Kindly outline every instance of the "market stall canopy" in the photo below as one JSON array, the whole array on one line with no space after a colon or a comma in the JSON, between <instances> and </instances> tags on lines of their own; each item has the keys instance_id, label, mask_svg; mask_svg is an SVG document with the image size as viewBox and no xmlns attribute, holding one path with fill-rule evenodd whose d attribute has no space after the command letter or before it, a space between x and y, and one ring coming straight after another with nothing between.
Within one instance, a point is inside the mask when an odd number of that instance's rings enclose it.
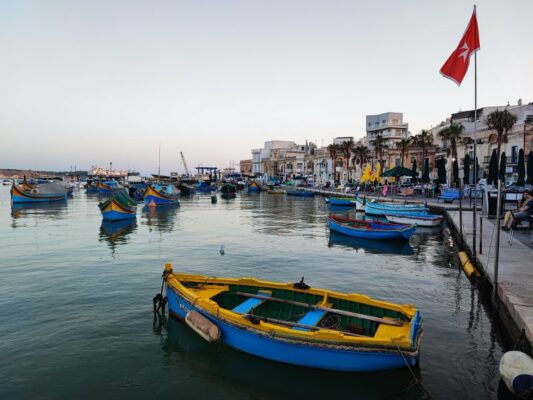
<instances>
[{"instance_id":1,"label":"market stall canopy","mask_svg":"<svg viewBox=\"0 0 533 400\"><path fill-rule=\"evenodd\" d=\"M413 171L410 169L401 166L397 166L387 171L382 174L383 177L390 177L409 176L413 176ZM417 172L415 176L419 175L418 174Z\"/></svg>"}]
</instances>

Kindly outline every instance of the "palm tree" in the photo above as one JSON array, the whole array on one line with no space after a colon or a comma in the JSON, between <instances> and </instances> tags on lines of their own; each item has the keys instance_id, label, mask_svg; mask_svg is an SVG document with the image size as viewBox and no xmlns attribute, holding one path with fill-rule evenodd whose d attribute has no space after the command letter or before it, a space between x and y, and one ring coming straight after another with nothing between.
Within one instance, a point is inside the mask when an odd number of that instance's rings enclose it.
<instances>
[{"instance_id":1,"label":"palm tree","mask_svg":"<svg viewBox=\"0 0 533 400\"><path fill-rule=\"evenodd\" d=\"M338 156L340 152L340 146L337 144L329 144L327 148L330 156L332 160L333 178L336 182L337 179L336 166L336 161Z\"/></svg>"},{"instance_id":2,"label":"palm tree","mask_svg":"<svg viewBox=\"0 0 533 400\"><path fill-rule=\"evenodd\" d=\"M370 150L365 146L362 145L358 145L352 149L352 153L353 152L355 156L353 160L354 164L354 170L355 168L355 163L358 162L360 166L361 171L362 173L363 168L363 164L366 163L370 154Z\"/></svg>"},{"instance_id":3,"label":"palm tree","mask_svg":"<svg viewBox=\"0 0 533 400\"><path fill-rule=\"evenodd\" d=\"M404 162L405 154L408 149L411 145L411 140L409 139L403 139L395 144L398 150L400 150L401 156L401 164L402 168L404 166Z\"/></svg>"},{"instance_id":4,"label":"palm tree","mask_svg":"<svg viewBox=\"0 0 533 400\"><path fill-rule=\"evenodd\" d=\"M497 133L497 159L500 160L501 144L507 142L507 135L508 131L512 129L518 118L513 114L506 110L500 111L496 110L489 114L486 119L486 123L489 130L495 130Z\"/></svg>"},{"instance_id":5,"label":"palm tree","mask_svg":"<svg viewBox=\"0 0 533 400\"><path fill-rule=\"evenodd\" d=\"M352 150L353 144L354 144L352 139L350 139L350 140L342 142L340 145L340 150L345 160L346 170L349 176L350 163L350 159L352 155L351 148Z\"/></svg>"},{"instance_id":6,"label":"palm tree","mask_svg":"<svg viewBox=\"0 0 533 400\"><path fill-rule=\"evenodd\" d=\"M440 137L449 143L449 149L448 154L452 153L451 154L452 158L452 162L457 159L457 144L463 131L464 131L464 127L460 124L456 124L452 123L451 125L443 129L438 133Z\"/></svg>"},{"instance_id":7,"label":"palm tree","mask_svg":"<svg viewBox=\"0 0 533 400\"><path fill-rule=\"evenodd\" d=\"M433 143L433 136L426 130L422 130L419 134L415 136L416 140L415 138L416 147L420 147L422 150L422 160L423 158L424 160L427 155L427 150Z\"/></svg>"},{"instance_id":8,"label":"palm tree","mask_svg":"<svg viewBox=\"0 0 533 400\"><path fill-rule=\"evenodd\" d=\"M378 135L372 140L372 144L374 148L374 151L376 158L381 165L381 169L383 170L383 151L389 147L386 143L387 139L380 135Z\"/></svg>"}]
</instances>

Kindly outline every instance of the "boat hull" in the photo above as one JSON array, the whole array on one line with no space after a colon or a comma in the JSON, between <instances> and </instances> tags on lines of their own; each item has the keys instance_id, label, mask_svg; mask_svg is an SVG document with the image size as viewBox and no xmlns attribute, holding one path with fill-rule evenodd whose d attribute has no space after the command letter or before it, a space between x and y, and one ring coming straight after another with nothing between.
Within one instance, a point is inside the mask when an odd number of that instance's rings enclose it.
<instances>
[{"instance_id":1,"label":"boat hull","mask_svg":"<svg viewBox=\"0 0 533 400\"><path fill-rule=\"evenodd\" d=\"M376 230L355 228L335 221L330 218L328 221L328 225L332 231L351 237L364 239L383 240L408 240L413 234L417 226L410 226L407 228L395 230L389 229Z\"/></svg>"},{"instance_id":2,"label":"boat hull","mask_svg":"<svg viewBox=\"0 0 533 400\"><path fill-rule=\"evenodd\" d=\"M434 227L439 226L443 219L443 216L427 216L405 215L385 214L386 219L391 222L407 224L415 224L422 227Z\"/></svg>"},{"instance_id":3,"label":"boat hull","mask_svg":"<svg viewBox=\"0 0 533 400\"><path fill-rule=\"evenodd\" d=\"M400 205L402 204L394 205L379 205L379 203L367 202L365 209L365 213L370 215L379 216L383 216L388 213L392 213L397 212L404 214L419 214L423 212L427 212L428 208L424 206L406 205Z\"/></svg>"},{"instance_id":4,"label":"boat hull","mask_svg":"<svg viewBox=\"0 0 533 400\"><path fill-rule=\"evenodd\" d=\"M221 334L220 341L228 346L255 356L284 363L307 367L330 370L353 372L377 371L405 367L406 362L412 366L416 365L417 357L405 354L405 361L398 351L393 352L365 350L349 350L308 344L280 339L273 335L267 335L247 330L212 316L197 306L194 306L171 288L167 288L168 305L170 314L175 317L184 320L188 312L194 309L219 327Z\"/></svg>"},{"instance_id":5,"label":"boat hull","mask_svg":"<svg viewBox=\"0 0 533 400\"><path fill-rule=\"evenodd\" d=\"M15 186L11 190L11 200L12 204L29 203L42 203L58 201L63 201L67 200L67 193L42 194L38 193L32 193L31 190L23 190Z\"/></svg>"},{"instance_id":6,"label":"boat hull","mask_svg":"<svg viewBox=\"0 0 533 400\"><path fill-rule=\"evenodd\" d=\"M143 195L144 200L146 205L148 205L152 203L156 205L173 205L178 204L179 201L178 196L171 196L161 193L155 189L151 186L148 186L145 191Z\"/></svg>"},{"instance_id":7,"label":"boat hull","mask_svg":"<svg viewBox=\"0 0 533 400\"><path fill-rule=\"evenodd\" d=\"M287 195L289 195L301 197L312 197L316 194L314 192L302 190L294 190L287 189L286 192Z\"/></svg>"},{"instance_id":8,"label":"boat hull","mask_svg":"<svg viewBox=\"0 0 533 400\"><path fill-rule=\"evenodd\" d=\"M121 205L114 197L106 202L100 204L101 213L104 220L109 221L119 221L123 220L136 218L136 207L128 207Z\"/></svg>"},{"instance_id":9,"label":"boat hull","mask_svg":"<svg viewBox=\"0 0 533 400\"><path fill-rule=\"evenodd\" d=\"M357 205L353 199L338 198L330 197L328 200L329 205L332 206L337 206L352 207Z\"/></svg>"},{"instance_id":10,"label":"boat hull","mask_svg":"<svg viewBox=\"0 0 533 400\"><path fill-rule=\"evenodd\" d=\"M231 199L236 198L236 193L234 192L230 192L228 193L222 193L221 196L223 199Z\"/></svg>"}]
</instances>

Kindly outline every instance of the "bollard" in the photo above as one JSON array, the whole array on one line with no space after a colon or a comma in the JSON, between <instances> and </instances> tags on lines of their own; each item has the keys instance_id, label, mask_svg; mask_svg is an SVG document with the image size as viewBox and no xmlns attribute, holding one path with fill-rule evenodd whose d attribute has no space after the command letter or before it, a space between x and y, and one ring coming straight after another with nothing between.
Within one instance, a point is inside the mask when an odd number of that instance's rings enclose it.
<instances>
[{"instance_id":1,"label":"bollard","mask_svg":"<svg viewBox=\"0 0 533 400\"><path fill-rule=\"evenodd\" d=\"M483 223L483 219L480 215L479 222L479 254L482 254L482 235Z\"/></svg>"}]
</instances>

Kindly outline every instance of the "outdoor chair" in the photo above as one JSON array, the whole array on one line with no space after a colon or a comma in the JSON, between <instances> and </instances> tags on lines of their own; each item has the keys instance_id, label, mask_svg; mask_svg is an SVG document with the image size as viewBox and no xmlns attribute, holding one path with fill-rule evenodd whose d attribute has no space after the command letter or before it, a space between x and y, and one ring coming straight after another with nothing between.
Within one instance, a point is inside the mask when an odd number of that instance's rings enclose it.
<instances>
[{"instance_id":1,"label":"outdoor chair","mask_svg":"<svg viewBox=\"0 0 533 400\"><path fill-rule=\"evenodd\" d=\"M527 222L529 226L524 227L525 230L529 230L530 234L530 241L533 245L533 218L531 215L528 220L521 221L521 223L523 222ZM514 231L518 229L518 225L517 228L511 228L509 231L509 238L508 242L509 246L512 246L513 241L514 237Z\"/></svg>"}]
</instances>

